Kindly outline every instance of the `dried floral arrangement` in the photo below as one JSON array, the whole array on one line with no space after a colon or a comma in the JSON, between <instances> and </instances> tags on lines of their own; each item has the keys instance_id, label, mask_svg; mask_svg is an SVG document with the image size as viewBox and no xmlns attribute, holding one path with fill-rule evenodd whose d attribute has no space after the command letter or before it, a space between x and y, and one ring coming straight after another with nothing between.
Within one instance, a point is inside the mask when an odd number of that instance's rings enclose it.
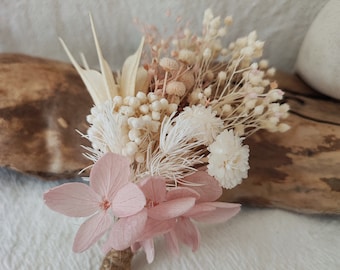
<instances>
[{"instance_id":1,"label":"dried floral arrangement","mask_svg":"<svg viewBox=\"0 0 340 270\"><path fill-rule=\"evenodd\" d=\"M71 217L91 217L80 226L74 241L73 250L78 253L86 250L105 234L108 238L103 247L105 253L115 249L129 252L144 249L148 263L152 262L155 256L154 239L163 236L172 254L176 255L180 253L179 243L187 244L194 252L199 246L201 237L195 222L217 223L226 221L240 211L240 204L215 201L222 195L222 188L230 189L241 183L247 177L249 166L249 147L243 144L244 139L260 129L283 132L289 129L288 125L280 121L288 116L289 106L282 101L283 93L271 78L275 72L275 68L269 68L267 60L258 60L262 55L264 42L257 40L256 32L252 32L247 36L240 38L226 46L221 42L233 20L230 16L223 19L214 16L210 8L204 12L202 35L192 33L189 28L182 28L166 40L160 35L156 27L144 27L144 36L137 51L126 59L121 71L114 75L102 55L91 18L91 23L100 65L101 72L89 69L84 57L82 68L75 60L61 39L63 46L86 86L95 104L87 120L90 126L85 136L92 144L85 155L93 161L88 184L82 183L67 183L47 191L44 195L45 202L51 209Z\"/></svg>"}]
</instances>

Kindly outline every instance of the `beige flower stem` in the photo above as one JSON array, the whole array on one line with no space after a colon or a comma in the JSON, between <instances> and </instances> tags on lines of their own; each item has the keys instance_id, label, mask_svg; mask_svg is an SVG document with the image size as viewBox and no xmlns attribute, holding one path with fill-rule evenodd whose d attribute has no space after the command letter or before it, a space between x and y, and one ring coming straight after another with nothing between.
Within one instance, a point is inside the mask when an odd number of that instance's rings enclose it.
<instances>
[{"instance_id":1,"label":"beige flower stem","mask_svg":"<svg viewBox=\"0 0 340 270\"><path fill-rule=\"evenodd\" d=\"M107 253L103 260L100 270L131 270L131 263L133 256L133 254L130 248L127 249L119 251L113 249Z\"/></svg>"}]
</instances>

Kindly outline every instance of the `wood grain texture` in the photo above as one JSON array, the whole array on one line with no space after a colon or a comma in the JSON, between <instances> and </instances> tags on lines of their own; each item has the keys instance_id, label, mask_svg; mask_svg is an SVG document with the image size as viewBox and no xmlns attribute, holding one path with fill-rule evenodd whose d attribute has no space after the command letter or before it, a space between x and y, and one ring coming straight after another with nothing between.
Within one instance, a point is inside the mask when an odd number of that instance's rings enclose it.
<instances>
[{"instance_id":1,"label":"wood grain texture","mask_svg":"<svg viewBox=\"0 0 340 270\"><path fill-rule=\"evenodd\" d=\"M261 131L251 136L245 142L250 146L250 166L249 177L242 184L231 190L225 190L221 200L239 202L248 205L267 207L276 207L306 213L340 214L340 102L321 95L314 91L293 75L280 73L276 76L280 86L286 93L286 101L291 105L291 114L287 121L291 125L291 129L285 133L270 133Z\"/></svg>"},{"instance_id":2,"label":"wood grain texture","mask_svg":"<svg viewBox=\"0 0 340 270\"><path fill-rule=\"evenodd\" d=\"M239 202L248 205L264 207L276 207L306 213L340 214L340 101L333 100L314 91L306 85L296 75L279 73L276 78L281 89L285 90L286 101L291 105L291 114L287 121L292 127L287 133L272 133L261 131L251 136L245 141L251 148L249 178L232 190L225 190L221 200ZM0 166L6 166L21 172L37 175L47 179L74 177L79 171L91 163L82 156L84 151L80 145L89 145L88 141L83 139L75 130L86 131L87 127L85 120L93 103L77 73L69 64L21 55L1 54L0 59Z\"/></svg>"},{"instance_id":3,"label":"wood grain texture","mask_svg":"<svg viewBox=\"0 0 340 270\"><path fill-rule=\"evenodd\" d=\"M91 106L91 100L80 78L71 65L55 61L14 54L0 54L0 147L1 151L0 158L0 165L8 167L19 171L53 179L57 178L72 177L89 163L82 155L83 150L80 145L88 143L76 133L76 129L85 132L87 128L85 121L85 117L88 113Z\"/></svg>"}]
</instances>

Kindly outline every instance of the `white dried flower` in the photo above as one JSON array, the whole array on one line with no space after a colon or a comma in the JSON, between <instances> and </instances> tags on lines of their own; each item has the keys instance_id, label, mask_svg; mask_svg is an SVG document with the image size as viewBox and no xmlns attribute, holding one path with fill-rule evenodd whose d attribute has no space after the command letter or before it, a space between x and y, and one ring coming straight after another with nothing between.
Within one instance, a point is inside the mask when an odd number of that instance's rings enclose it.
<instances>
[{"instance_id":1,"label":"white dried flower","mask_svg":"<svg viewBox=\"0 0 340 270\"><path fill-rule=\"evenodd\" d=\"M109 151L115 153L122 154L123 149L129 141L128 132L129 132L128 123L128 117L117 112L113 112L113 108L114 104L111 100L109 100L97 106L92 111L93 120L89 129L87 138L91 141L94 149L100 151L101 153L105 153Z\"/></svg>"},{"instance_id":2,"label":"white dried flower","mask_svg":"<svg viewBox=\"0 0 340 270\"><path fill-rule=\"evenodd\" d=\"M248 145L242 145L243 139L238 136L234 134L233 130L225 130L218 135L214 143L213 143L207 148L210 152L208 159L209 163L207 167L208 169L208 173L216 178L224 188L230 189L241 183L243 178L246 178L248 174L249 164L248 165L249 153L249 149Z\"/></svg>"},{"instance_id":3,"label":"white dried flower","mask_svg":"<svg viewBox=\"0 0 340 270\"><path fill-rule=\"evenodd\" d=\"M190 126L193 134L192 136L197 139L204 142L207 146L214 141L218 134L222 131L223 127L223 122L220 117L216 116L216 112L212 110L211 106L207 107L200 105L196 105L198 106L185 107L183 112L177 117L177 121L181 120L187 122Z\"/></svg>"}]
</instances>

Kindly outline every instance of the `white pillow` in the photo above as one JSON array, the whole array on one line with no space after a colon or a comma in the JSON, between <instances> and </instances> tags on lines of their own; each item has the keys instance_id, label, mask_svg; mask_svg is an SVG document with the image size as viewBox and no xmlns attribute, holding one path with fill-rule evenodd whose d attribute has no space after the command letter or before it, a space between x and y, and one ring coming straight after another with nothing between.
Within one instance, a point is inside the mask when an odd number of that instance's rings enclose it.
<instances>
[{"instance_id":1,"label":"white pillow","mask_svg":"<svg viewBox=\"0 0 340 270\"><path fill-rule=\"evenodd\" d=\"M307 32L299 52L295 69L296 73L301 76L304 81L316 90L328 96L338 99L340 99L340 0L330 0L324 7L317 16Z\"/></svg>"}]
</instances>

